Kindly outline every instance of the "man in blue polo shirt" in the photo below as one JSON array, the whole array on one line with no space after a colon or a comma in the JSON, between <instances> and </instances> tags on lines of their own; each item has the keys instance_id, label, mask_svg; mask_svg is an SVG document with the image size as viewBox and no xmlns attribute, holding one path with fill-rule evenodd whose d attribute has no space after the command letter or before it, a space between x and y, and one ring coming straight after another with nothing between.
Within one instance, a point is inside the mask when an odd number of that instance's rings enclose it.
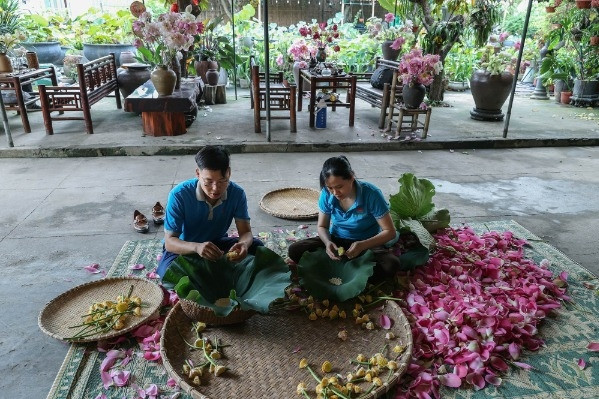
<instances>
[{"instance_id":1,"label":"man in blue polo shirt","mask_svg":"<svg viewBox=\"0 0 599 399\"><path fill-rule=\"evenodd\" d=\"M251 229L245 192L240 186L230 180L231 173L229 152L221 146L206 146L194 157L197 165L195 178L182 182L172 189L168 197L164 224L165 234L163 254L158 266L157 272L162 278L171 262L179 255L197 254L209 260L216 260L225 254L233 261L238 261L255 252L256 247L264 245L261 241L254 238ZM239 237L228 237L227 232L234 219Z\"/></svg>"}]
</instances>

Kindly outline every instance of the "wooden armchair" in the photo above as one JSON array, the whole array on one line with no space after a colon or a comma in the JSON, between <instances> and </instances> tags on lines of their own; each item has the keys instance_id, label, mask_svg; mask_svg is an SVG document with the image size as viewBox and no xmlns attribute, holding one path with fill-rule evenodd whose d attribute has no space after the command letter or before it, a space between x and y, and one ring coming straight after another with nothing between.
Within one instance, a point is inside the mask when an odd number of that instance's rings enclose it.
<instances>
[{"instance_id":1,"label":"wooden armchair","mask_svg":"<svg viewBox=\"0 0 599 399\"><path fill-rule=\"evenodd\" d=\"M278 74L274 76L280 75L281 82L271 79L269 94L269 100L270 110L276 112L281 111L287 115L270 116L270 119L290 119L290 131L294 133L297 131L296 124L296 87L294 83L287 87L282 84L282 72ZM251 82L250 87L252 102L252 107L254 110L254 125L256 133L261 133L261 121L266 120L266 116L262 116L260 113L266 109L266 86L264 80L264 74L260 72L258 64L251 67Z\"/></svg>"},{"instance_id":2,"label":"wooden armchair","mask_svg":"<svg viewBox=\"0 0 599 399\"><path fill-rule=\"evenodd\" d=\"M90 107L111 93L115 94L117 109L122 108L117 78L115 58L114 53L83 64L77 64L77 70L79 82L78 86L52 86L38 85L40 99L46 132L49 136L53 134L52 122L58 120L85 120L87 133L92 134L93 130ZM55 110L60 115L67 111L76 111L83 112L83 116L73 117L50 116Z\"/></svg>"}]
</instances>

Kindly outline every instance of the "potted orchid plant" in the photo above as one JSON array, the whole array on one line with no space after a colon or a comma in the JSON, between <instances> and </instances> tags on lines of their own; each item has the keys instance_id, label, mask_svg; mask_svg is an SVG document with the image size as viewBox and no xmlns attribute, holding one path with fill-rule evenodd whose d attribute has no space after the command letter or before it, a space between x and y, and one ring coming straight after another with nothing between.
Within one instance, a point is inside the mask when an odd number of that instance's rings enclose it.
<instances>
[{"instance_id":1,"label":"potted orchid plant","mask_svg":"<svg viewBox=\"0 0 599 399\"><path fill-rule=\"evenodd\" d=\"M395 16L391 13L387 13L382 21L379 17L370 17L367 22L367 27L370 37L381 41L382 54L384 59L389 60L397 60L405 43L413 42L414 36L412 30L413 22L407 19L403 25L394 25Z\"/></svg>"},{"instance_id":2,"label":"potted orchid plant","mask_svg":"<svg viewBox=\"0 0 599 399\"><path fill-rule=\"evenodd\" d=\"M308 69L310 58L316 54L316 48L308 44L304 38L294 40L288 49L287 54L292 58L294 62L292 68L295 83L299 88L300 82L300 69Z\"/></svg>"},{"instance_id":3,"label":"potted orchid plant","mask_svg":"<svg viewBox=\"0 0 599 399\"><path fill-rule=\"evenodd\" d=\"M421 49L413 49L402 57L398 68L403 85L403 98L405 107L414 109L422 106L426 92L425 86L429 86L433 81L435 76L439 74L443 68L439 55L428 54L423 55Z\"/></svg>"},{"instance_id":4,"label":"potted orchid plant","mask_svg":"<svg viewBox=\"0 0 599 399\"><path fill-rule=\"evenodd\" d=\"M181 51L188 51L193 45L197 36L203 32L204 26L199 17L194 16L191 12L192 7L188 6L183 13L169 12L161 14L154 20L149 12L143 12L133 24L133 32L136 37L134 44L140 55L136 58L141 62L147 63L157 67L151 74L151 81L160 95L170 95L174 90L180 78L170 67L173 66L177 67L182 57Z\"/></svg>"}]
</instances>

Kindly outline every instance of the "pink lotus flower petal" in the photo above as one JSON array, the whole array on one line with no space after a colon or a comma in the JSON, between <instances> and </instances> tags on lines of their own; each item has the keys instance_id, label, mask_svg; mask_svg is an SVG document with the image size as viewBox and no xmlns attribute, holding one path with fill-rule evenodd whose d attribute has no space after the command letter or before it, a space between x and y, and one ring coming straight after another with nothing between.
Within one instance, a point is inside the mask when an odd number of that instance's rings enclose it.
<instances>
[{"instance_id":1,"label":"pink lotus flower petal","mask_svg":"<svg viewBox=\"0 0 599 399\"><path fill-rule=\"evenodd\" d=\"M94 263L87 266L82 267L89 272L93 274L101 273L101 270L99 269L100 265L96 263Z\"/></svg>"},{"instance_id":2,"label":"pink lotus flower petal","mask_svg":"<svg viewBox=\"0 0 599 399\"><path fill-rule=\"evenodd\" d=\"M97 399L107 399L106 395L103 393L99 394L94 398Z\"/></svg>"},{"instance_id":3,"label":"pink lotus flower petal","mask_svg":"<svg viewBox=\"0 0 599 399\"><path fill-rule=\"evenodd\" d=\"M298 226L298 229L306 229L310 226L302 224Z\"/></svg>"},{"instance_id":4,"label":"pink lotus flower petal","mask_svg":"<svg viewBox=\"0 0 599 399\"><path fill-rule=\"evenodd\" d=\"M300 348L299 346L295 348L292 352L293 354L294 352L294 354L299 352L300 350L301 352L301 346Z\"/></svg>"},{"instance_id":5,"label":"pink lotus flower petal","mask_svg":"<svg viewBox=\"0 0 599 399\"><path fill-rule=\"evenodd\" d=\"M599 352L599 342L590 342L588 346L587 347L588 350L597 352L598 350Z\"/></svg>"},{"instance_id":6,"label":"pink lotus flower petal","mask_svg":"<svg viewBox=\"0 0 599 399\"><path fill-rule=\"evenodd\" d=\"M489 375L485 376L485 381L490 384L496 386L500 386L502 382L502 379L499 377L492 375Z\"/></svg>"},{"instance_id":7,"label":"pink lotus flower petal","mask_svg":"<svg viewBox=\"0 0 599 399\"><path fill-rule=\"evenodd\" d=\"M523 369L530 370L534 368L530 365L525 363L519 362L513 362L513 364Z\"/></svg>"},{"instance_id":8,"label":"pink lotus flower petal","mask_svg":"<svg viewBox=\"0 0 599 399\"><path fill-rule=\"evenodd\" d=\"M126 370L120 370L116 371L111 371L110 375L111 375L112 379L117 387L122 387L127 385L129 381L129 379L131 372Z\"/></svg>"},{"instance_id":9,"label":"pink lotus flower petal","mask_svg":"<svg viewBox=\"0 0 599 399\"><path fill-rule=\"evenodd\" d=\"M128 267L130 268L128 269L133 270L141 270L145 268L146 267L142 264L136 264Z\"/></svg>"},{"instance_id":10,"label":"pink lotus flower petal","mask_svg":"<svg viewBox=\"0 0 599 399\"><path fill-rule=\"evenodd\" d=\"M162 259L162 255L163 257L162 253L156 255L156 259L159 263Z\"/></svg>"},{"instance_id":11,"label":"pink lotus flower petal","mask_svg":"<svg viewBox=\"0 0 599 399\"><path fill-rule=\"evenodd\" d=\"M585 363L584 359L580 358L577 363L578 367L582 370L584 370L586 366L586 361Z\"/></svg>"},{"instance_id":12,"label":"pink lotus flower petal","mask_svg":"<svg viewBox=\"0 0 599 399\"><path fill-rule=\"evenodd\" d=\"M449 387L456 388L460 387L462 382L460 377L455 374L449 374L439 375L438 377L441 384Z\"/></svg>"},{"instance_id":13,"label":"pink lotus flower petal","mask_svg":"<svg viewBox=\"0 0 599 399\"><path fill-rule=\"evenodd\" d=\"M520 349L517 344L513 343L510 343L508 350L513 360L518 360L520 353Z\"/></svg>"},{"instance_id":14,"label":"pink lotus flower petal","mask_svg":"<svg viewBox=\"0 0 599 399\"><path fill-rule=\"evenodd\" d=\"M148 273L147 272L146 277L149 279L158 279L160 276L154 271L152 271Z\"/></svg>"},{"instance_id":15,"label":"pink lotus flower petal","mask_svg":"<svg viewBox=\"0 0 599 399\"><path fill-rule=\"evenodd\" d=\"M379 319L379 323L382 329L389 330L392 326L392 320L386 315L382 314Z\"/></svg>"},{"instance_id":16,"label":"pink lotus flower petal","mask_svg":"<svg viewBox=\"0 0 599 399\"><path fill-rule=\"evenodd\" d=\"M158 388L156 384L152 384L144 390L147 395L153 396L157 396L159 392Z\"/></svg>"},{"instance_id":17,"label":"pink lotus flower petal","mask_svg":"<svg viewBox=\"0 0 599 399\"><path fill-rule=\"evenodd\" d=\"M177 384L174 378L169 378L167 381L166 385L169 387L173 388L177 386Z\"/></svg>"}]
</instances>

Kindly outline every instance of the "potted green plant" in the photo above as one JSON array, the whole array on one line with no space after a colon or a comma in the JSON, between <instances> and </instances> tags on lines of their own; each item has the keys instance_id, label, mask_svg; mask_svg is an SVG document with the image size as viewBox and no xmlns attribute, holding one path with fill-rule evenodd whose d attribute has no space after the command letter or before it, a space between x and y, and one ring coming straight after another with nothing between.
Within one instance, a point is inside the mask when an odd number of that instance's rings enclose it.
<instances>
[{"instance_id":1,"label":"potted green plant","mask_svg":"<svg viewBox=\"0 0 599 399\"><path fill-rule=\"evenodd\" d=\"M469 89L469 80L472 75L474 64L473 54L472 49L464 46L458 46L450 52L445 60L444 70L445 68L445 75L448 80L448 89L456 91L463 91Z\"/></svg>"},{"instance_id":2,"label":"potted green plant","mask_svg":"<svg viewBox=\"0 0 599 399\"><path fill-rule=\"evenodd\" d=\"M475 104L475 106L470 113L472 119L487 121L502 121L504 116L501 109L511 90L514 76L508 69L511 65L512 55L505 50L495 54L494 46L486 46L481 55L480 60L479 68L473 72L470 82L471 91Z\"/></svg>"},{"instance_id":3,"label":"potted green plant","mask_svg":"<svg viewBox=\"0 0 599 399\"><path fill-rule=\"evenodd\" d=\"M63 57L60 43L58 39L60 32L55 26L51 24L49 19L43 15L39 14L27 14L22 16L22 26L27 36L27 41L20 44L29 51L35 51L40 63L55 63L60 61Z\"/></svg>"},{"instance_id":4,"label":"potted green plant","mask_svg":"<svg viewBox=\"0 0 599 399\"><path fill-rule=\"evenodd\" d=\"M132 24L135 18L129 10L120 10L115 13L104 13L97 9L92 7L84 14L78 18L78 23L77 30L80 31L83 43L83 54L87 59L92 60L105 56L111 53L115 53L117 66L120 66L120 54L127 51L135 53L136 49L133 45L133 41Z\"/></svg>"}]
</instances>

